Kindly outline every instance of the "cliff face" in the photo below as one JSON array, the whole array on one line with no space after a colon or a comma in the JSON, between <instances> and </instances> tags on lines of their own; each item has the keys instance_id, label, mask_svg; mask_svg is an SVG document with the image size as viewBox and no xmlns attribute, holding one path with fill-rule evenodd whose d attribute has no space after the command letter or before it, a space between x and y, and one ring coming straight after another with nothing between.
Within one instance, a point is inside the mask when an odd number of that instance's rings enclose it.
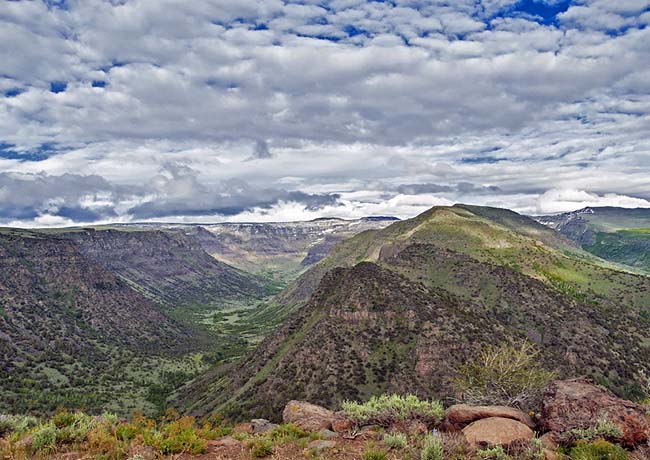
<instances>
[{"instance_id":1,"label":"cliff face","mask_svg":"<svg viewBox=\"0 0 650 460\"><path fill-rule=\"evenodd\" d=\"M262 295L264 291L262 282L255 277L215 259L205 252L199 241L178 231L151 230L147 231L126 231L110 230L87 230L65 234L69 238L78 243L82 254L125 280L148 297L159 302L176 307L187 305L209 305L218 306L226 299L241 298Z\"/></svg>"},{"instance_id":2,"label":"cliff face","mask_svg":"<svg viewBox=\"0 0 650 460\"><path fill-rule=\"evenodd\" d=\"M207 225L193 230L194 234L198 235L206 251L218 258L238 267L253 271L259 270L260 262L266 265L297 271L321 261L337 243L366 230L384 228L397 219L383 216L383 218L367 218L355 220L331 219L319 219L307 222L269 223L234 223Z\"/></svg>"}]
</instances>

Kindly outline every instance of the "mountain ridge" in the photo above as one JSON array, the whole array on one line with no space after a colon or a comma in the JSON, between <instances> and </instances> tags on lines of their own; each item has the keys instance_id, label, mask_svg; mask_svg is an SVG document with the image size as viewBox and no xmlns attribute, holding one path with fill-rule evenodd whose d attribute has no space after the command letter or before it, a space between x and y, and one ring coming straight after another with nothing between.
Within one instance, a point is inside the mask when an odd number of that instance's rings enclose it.
<instances>
[{"instance_id":1,"label":"mountain ridge","mask_svg":"<svg viewBox=\"0 0 650 460\"><path fill-rule=\"evenodd\" d=\"M386 391L453 397L451 386L455 366L463 362L475 349L500 340L528 338L538 343L555 366L566 371L576 368L622 393L638 391L638 371L650 365L650 351L640 344L650 339L641 325L650 326L647 308L650 279L612 270L565 238L529 218L496 208L436 207L412 219L398 222L381 230L364 232L342 243L278 297L278 302L295 301L298 290L308 300L294 304L286 322L240 363L200 378L181 391L180 406L196 413L217 409L230 414L246 414L254 407L270 418L288 399L304 399L335 406L345 399L360 399ZM622 363L616 350L625 350L626 358ZM620 310L623 297L627 308Z\"/></svg>"}]
</instances>

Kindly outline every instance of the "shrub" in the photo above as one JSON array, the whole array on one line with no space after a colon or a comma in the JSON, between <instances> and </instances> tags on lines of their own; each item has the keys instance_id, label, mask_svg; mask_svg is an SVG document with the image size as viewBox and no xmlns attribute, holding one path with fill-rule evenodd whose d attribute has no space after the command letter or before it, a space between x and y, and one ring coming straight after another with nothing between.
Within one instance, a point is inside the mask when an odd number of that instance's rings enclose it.
<instances>
[{"instance_id":1,"label":"shrub","mask_svg":"<svg viewBox=\"0 0 650 460\"><path fill-rule=\"evenodd\" d=\"M387 427L398 421L417 420L421 421L429 425L440 422L444 415L444 409L441 403L437 401L420 400L417 396L411 395L404 396L398 395L383 395L378 397L374 396L369 399L366 403L362 403L347 401L342 404L343 410L348 418L361 425L366 424L373 424Z\"/></svg>"},{"instance_id":2,"label":"shrub","mask_svg":"<svg viewBox=\"0 0 650 460\"><path fill-rule=\"evenodd\" d=\"M58 414L53 417L52 422L58 429L57 440L58 444L75 443L79 443L85 441L90 431L98 425L98 419L80 412L72 413L67 412Z\"/></svg>"},{"instance_id":3,"label":"shrub","mask_svg":"<svg viewBox=\"0 0 650 460\"><path fill-rule=\"evenodd\" d=\"M5 434L14 432L19 433L24 433L39 425L38 419L32 416L0 415L0 436Z\"/></svg>"},{"instance_id":4,"label":"shrub","mask_svg":"<svg viewBox=\"0 0 650 460\"><path fill-rule=\"evenodd\" d=\"M430 433L425 436L421 453L421 460L443 460L444 456L444 451L443 442L441 436L437 433Z\"/></svg>"},{"instance_id":5,"label":"shrub","mask_svg":"<svg viewBox=\"0 0 650 460\"><path fill-rule=\"evenodd\" d=\"M377 448L373 445L369 445L366 449L362 454L362 460L385 460L388 454L383 450Z\"/></svg>"},{"instance_id":6,"label":"shrub","mask_svg":"<svg viewBox=\"0 0 650 460\"><path fill-rule=\"evenodd\" d=\"M306 431L294 424L291 423L287 424L281 425L275 428L268 434L268 438L272 441L276 443L283 443L296 441L309 435Z\"/></svg>"},{"instance_id":7,"label":"shrub","mask_svg":"<svg viewBox=\"0 0 650 460\"><path fill-rule=\"evenodd\" d=\"M129 441L135 438L139 431L139 427L131 423L120 423L115 429L115 435L117 439L124 442Z\"/></svg>"},{"instance_id":8,"label":"shrub","mask_svg":"<svg viewBox=\"0 0 650 460\"><path fill-rule=\"evenodd\" d=\"M501 446L496 446L490 448L479 450L475 453L480 460L506 460L510 458L506 453Z\"/></svg>"},{"instance_id":9,"label":"shrub","mask_svg":"<svg viewBox=\"0 0 650 460\"><path fill-rule=\"evenodd\" d=\"M166 455L178 453L201 454L207 452L207 441L198 435L194 417L183 417L175 421L164 426L162 430L163 436L159 447L162 454Z\"/></svg>"},{"instance_id":10,"label":"shrub","mask_svg":"<svg viewBox=\"0 0 650 460\"><path fill-rule=\"evenodd\" d=\"M61 428L71 426L75 422L76 418L76 414L73 413L66 410L62 410L64 411L59 411L53 416L51 421L57 428Z\"/></svg>"},{"instance_id":11,"label":"shrub","mask_svg":"<svg viewBox=\"0 0 650 460\"><path fill-rule=\"evenodd\" d=\"M52 424L46 424L38 428L33 434L32 449L38 452L51 452L56 449L57 433L57 428Z\"/></svg>"},{"instance_id":12,"label":"shrub","mask_svg":"<svg viewBox=\"0 0 650 460\"><path fill-rule=\"evenodd\" d=\"M485 404L516 406L520 407L539 402L543 391L556 374L543 369L538 362L540 351L530 342L525 340L520 342L506 343L495 346L489 346L484 349L474 358L460 368L456 382L456 386L462 400L470 404L478 405Z\"/></svg>"},{"instance_id":13,"label":"shrub","mask_svg":"<svg viewBox=\"0 0 650 460\"><path fill-rule=\"evenodd\" d=\"M462 433L457 432L455 433L445 433L442 439L443 443L444 457L445 460L466 460L472 458L473 450Z\"/></svg>"},{"instance_id":14,"label":"shrub","mask_svg":"<svg viewBox=\"0 0 650 460\"><path fill-rule=\"evenodd\" d=\"M539 438L535 438L529 441L525 440L516 441L508 446L507 453L510 457L519 460L544 460L546 458L541 440Z\"/></svg>"},{"instance_id":15,"label":"shrub","mask_svg":"<svg viewBox=\"0 0 650 460\"><path fill-rule=\"evenodd\" d=\"M269 439L259 438L261 439L256 439L249 443L250 452L252 457L256 458L260 458L268 456L273 454L273 444Z\"/></svg>"},{"instance_id":16,"label":"shrub","mask_svg":"<svg viewBox=\"0 0 650 460\"><path fill-rule=\"evenodd\" d=\"M574 442L579 440L590 441L598 439L612 440L619 439L623 436L623 434L619 427L609 420L603 418L598 420L593 426L585 429L577 428L570 430L570 436Z\"/></svg>"},{"instance_id":17,"label":"shrub","mask_svg":"<svg viewBox=\"0 0 650 460\"><path fill-rule=\"evenodd\" d=\"M629 456L628 452L621 447L601 439L588 443L580 443L571 449L570 456L571 460L628 460Z\"/></svg>"},{"instance_id":18,"label":"shrub","mask_svg":"<svg viewBox=\"0 0 650 460\"><path fill-rule=\"evenodd\" d=\"M407 447L407 436L403 433L388 433L383 436L383 441L386 446L391 449L403 449Z\"/></svg>"}]
</instances>

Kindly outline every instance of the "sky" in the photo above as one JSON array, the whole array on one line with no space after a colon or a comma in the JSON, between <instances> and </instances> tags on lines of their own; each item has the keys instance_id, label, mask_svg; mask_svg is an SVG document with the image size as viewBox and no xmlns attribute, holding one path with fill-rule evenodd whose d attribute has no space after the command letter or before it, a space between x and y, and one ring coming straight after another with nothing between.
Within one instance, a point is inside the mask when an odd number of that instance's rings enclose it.
<instances>
[{"instance_id":1,"label":"sky","mask_svg":"<svg viewBox=\"0 0 650 460\"><path fill-rule=\"evenodd\" d=\"M0 13L0 226L57 226L106 222L161 221L191 222L305 220L323 216L352 218L370 215L413 216L430 207L460 202L509 208L527 214L559 213L589 206L650 207L650 0L373 0L77 0L1 1Z\"/></svg>"}]
</instances>

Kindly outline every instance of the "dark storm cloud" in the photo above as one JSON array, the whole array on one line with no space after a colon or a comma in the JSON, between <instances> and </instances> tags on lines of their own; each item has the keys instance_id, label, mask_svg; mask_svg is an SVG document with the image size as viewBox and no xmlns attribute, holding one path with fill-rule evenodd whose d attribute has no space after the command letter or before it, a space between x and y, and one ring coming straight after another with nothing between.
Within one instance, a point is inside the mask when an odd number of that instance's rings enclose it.
<instances>
[{"instance_id":1,"label":"dark storm cloud","mask_svg":"<svg viewBox=\"0 0 650 460\"><path fill-rule=\"evenodd\" d=\"M198 180L195 172L189 168L173 164L167 164L165 169L148 184L144 186L115 187L99 176L88 176L69 174L54 176L43 174L20 175L4 173L0 174L0 222L10 222L14 220L33 220L43 216L56 217L62 222L90 222L128 216L133 219L152 219L170 216L197 216L201 215L230 216L258 208L268 208L281 202L299 203L312 210L335 204L340 196L333 194L311 194L298 191L288 191L280 189L258 189L241 180L230 180L207 187ZM135 202L139 204L122 210L122 202Z\"/></svg>"},{"instance_id":2,"label":"dark storm cloud","mask_svg":"<svg viewBox=\"0 0 650 460\"><path fill-rule=\"evenodd\" d=\"M90 202L93 198L103 194L112 194L115 190L104 178L95 175L85 176L70 174L65 174L61 176L50 176L46 174L24 174L0 173L0 219L16 219L33 218L45 213L60 215L67 217L86 215L91 212L89 208L82 210L78 203L86 199ZM93 220L101 216L101 214L92 213ZM108 215L114 215L111 210L107 210Z\"/></svg>"}]
</instances>

